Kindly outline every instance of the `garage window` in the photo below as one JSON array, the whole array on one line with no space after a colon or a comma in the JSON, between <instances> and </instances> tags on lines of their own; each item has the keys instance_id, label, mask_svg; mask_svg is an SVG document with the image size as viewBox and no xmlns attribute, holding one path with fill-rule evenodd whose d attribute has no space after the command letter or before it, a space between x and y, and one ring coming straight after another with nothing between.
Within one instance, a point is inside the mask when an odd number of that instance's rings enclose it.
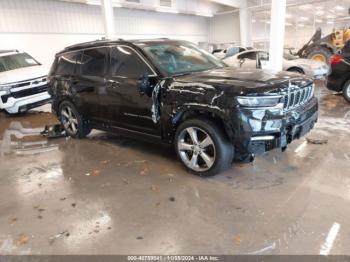
<instances>
[{"instance_id":1,"label":"garage window","mask_svg":"<svg viewBox=\"0 0 350 262\"><path fill-rule=\"evenodd\" d=\"M84 50L81 61L81 74L85 76L93 76L104 77L106 73L106 66L108 50L108 49L104 47L102 48L97 48Z\"/></svg>"}]
</instances>

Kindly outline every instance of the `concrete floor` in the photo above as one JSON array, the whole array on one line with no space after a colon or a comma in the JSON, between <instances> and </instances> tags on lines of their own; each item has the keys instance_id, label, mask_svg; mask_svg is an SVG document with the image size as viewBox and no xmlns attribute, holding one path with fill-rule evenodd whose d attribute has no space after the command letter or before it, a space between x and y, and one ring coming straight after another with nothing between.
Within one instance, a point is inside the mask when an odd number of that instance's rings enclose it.
<instances>
[{"instance_id":1,"label":"concrete floor","mask_svg":"<svg viewBox=\"0 0 350 262\"><path fill-rule=\"evenodd\" d=\"M343 98L328 91L319 83L316 93L320 100L320 121L308 137L329 139L328 144L322 145L308 144L304 138L291 144L286 152L275 151L257 158L254 164L237 164L230 170L213 178L203 179L186 173L169 148L132 140L100 132L94 132L88 139L80 140L61 138L49 141L38 134L45 124L56 122L55 118L49 113L32 112L25 116L11 117L0 114L0 254L317 254L321 252L335 254L350 254L350 138L350 105L344 102Z\"/></svg>"}]
</instances>

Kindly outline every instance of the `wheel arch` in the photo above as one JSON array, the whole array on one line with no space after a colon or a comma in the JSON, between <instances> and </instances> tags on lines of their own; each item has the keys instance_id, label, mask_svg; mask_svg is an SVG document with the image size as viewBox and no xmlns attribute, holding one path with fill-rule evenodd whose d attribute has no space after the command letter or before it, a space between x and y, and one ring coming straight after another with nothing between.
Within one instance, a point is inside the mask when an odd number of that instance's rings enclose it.
<instances>
[{"instance_id":1,"label":"wheel arch","mask_svg":"<svg viewBox=\"0 0 350 262\"><path fill-rule=\"evenodd\" d=\"M290 71L288 72L293 71L299 71L303 74L305 74L305 70L301 67L296 66L292 66L290 67L285 71Z\"/></svg>"},{"instance_id":2,"label":"wheel arch","mask_svg":"<svg viewBox=\"0 0 350 262\"><path fill-rule=\"evenodd\" d=\"M173 132L172 136L172 140L174 140L174 137L177 129L180 124L187 120L194 118L202 118L207 119L213 121L222 131L223 129L224 134L231 140L231 135L229 131L230 130L228 127L227 122L222 112L216 109L212 108L204 107L206 108L197 107L195 108L190 108L181 110L176 113L172 118L172 124L174 132Z\"/></svg>"}]
</instances>

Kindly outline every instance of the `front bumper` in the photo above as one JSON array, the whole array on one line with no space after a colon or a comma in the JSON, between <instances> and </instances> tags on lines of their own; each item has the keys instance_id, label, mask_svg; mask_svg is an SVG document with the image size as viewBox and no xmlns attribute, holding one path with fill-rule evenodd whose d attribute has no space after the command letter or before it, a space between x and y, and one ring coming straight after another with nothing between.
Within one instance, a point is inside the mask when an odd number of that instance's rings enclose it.
<instances>
[{"instance_id":1,"label":"front bumper","mask_svg":"<svg viewBox=\"0 0 350 262\"><path fill-rule=\"evenodd\" d=\"M48 92L43 92L37 94L24 97L16 98L11 96L6 99L6 102L0 100L0 109L4 109L5 110L10 114L15 114L27 111L30 109L43 105L49 102L50 102L51 98ZM1 97L1 93L0 91L0 95Z\"/></svg>"},{"instance_id":2,"label":"front bumper","mask_svg":"<svg viewBox=\"0 0 350 262\"><path fill-rule=\"evenodd\" d=\"M238 110L240 125L239 131L236 135L234 143L238 151L242 154L262 154L266 152L277 148L286 149L287 145L295 139L298 139L303 136L311 130L318 119L318 104L317 100L314 96L310 101L289 112L282 114L276 109L263 109L255 110L240 108Z\"/></svg>"}]
</instances>

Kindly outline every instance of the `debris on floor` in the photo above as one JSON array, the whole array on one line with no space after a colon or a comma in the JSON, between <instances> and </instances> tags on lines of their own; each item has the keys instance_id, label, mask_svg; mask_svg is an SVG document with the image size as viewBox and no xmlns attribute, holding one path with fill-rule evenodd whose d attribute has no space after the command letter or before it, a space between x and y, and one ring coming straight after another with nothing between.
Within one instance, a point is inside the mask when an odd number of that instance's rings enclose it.
<instances>
[{"instance_id":1,"label":"debris on floor","mask_svg":"<svg viewBox=\"0 0 350 262\"><path fill-rule=\"evenodd\" d=\"M16 223L18 219L15 217L13 217L9 219L9 224L14 225L12 224Z\"/></svg>"},{"instance_id":2,"label":"debris on floor","mask_svg":"<svg viewBox=\"0 0 350 262\"><path fill-rule=\"evenodd\" d=\"M143 240L143 237L141 236L139 236L135 239L139 240Z\"/></svg>"},{"instance_id":3,"label":"debris on floor","mask_svg":"<svg viewBox=\"0 0 350 262\"><path fill-rule=\"evenodd\" d=\"M48 138L57 138L61 137L66 136L66 133L62 125L60 124L56 124L54 125L46 125L44 131L41 132L41 136L42 135Z\"/></svg>"},{"instance_id":4,"label":"debris on floor","mask_svg":"<svg viewBox=\"0 0 350 262\"><path fill-rule=\"evenodd\" d=\"M306 137L306 141L311 144L315 144L319 145L326 144L328 143L328 139L315 139Z\"/></svg>"},{"instance_id":5,"label":"debris on floor","mask_svg":"<svg viewBox=\"0 0 350 262\"><path fill-rule=\"evenodd\" d=\"M169 201L174 202L175 202L175 197L171 197L170 196Z\"/></svg>"},{"instance_id":6,"label":"debris on floor","mask_svg":"<svg viewBox=\"0 0 350 262\"><path fill-rule=\"evenodd\" d=\"M69 234L68 230L66 230L54 236L49 238L49 244L51 245L58 239L65 236L68 237L70 236L70 232Z\"/></svg>"},{"instance_id":7,"label":"debris on floor","mask_svg":"<svg viewBox=\"0 0 350 262\"><path fill-rule=\"evenodd\" d=\"M94 171L90 174L93 176L97 176L101 175L101 171L99 170L92 170Z\"/></svg>"},{"instance_id":8,"label":"debris on floor","mask_svg":"<svg viewBox=\"0 0 350 262\"><path fill-rule=\"evenodd\" d=\"M29 236L24 233L21 233L18 237L16 241L16 245L19 246L27 244L29 240Z\"/></svg>"},{"instance_id":9,"label":"debris on floor","mask_svg":"<svg viewBox=\"0 0 350 262\"><path fill-rule=\"evenodd\" d=\"M152 185L151 188L152 191L157 192L159 191L159 187L155 185Z\"/></svg>"}]
</instances>

